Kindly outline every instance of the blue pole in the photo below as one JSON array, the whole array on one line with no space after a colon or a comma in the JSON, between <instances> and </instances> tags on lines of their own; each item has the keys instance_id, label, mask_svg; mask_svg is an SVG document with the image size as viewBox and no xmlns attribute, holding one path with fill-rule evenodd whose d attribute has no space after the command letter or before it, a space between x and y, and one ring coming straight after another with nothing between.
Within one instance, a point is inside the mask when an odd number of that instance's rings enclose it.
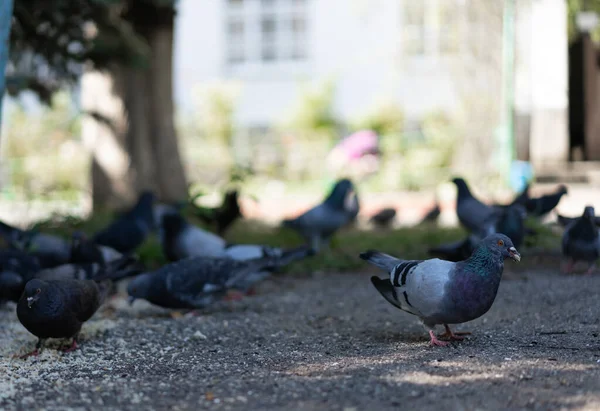
<instances>
[{"instance_id":1,"label":"blue pole","mask_svg":"<svg viewBox=\"0 0 600 411\"><path fill-rule=\"evenodd\" d=\"M13 8L13 0L0 0L0 133L1 135L2 123L2 102L4 94L6 81L5 72L9 57L9 40Z\"/></svg>"}]
</instances>

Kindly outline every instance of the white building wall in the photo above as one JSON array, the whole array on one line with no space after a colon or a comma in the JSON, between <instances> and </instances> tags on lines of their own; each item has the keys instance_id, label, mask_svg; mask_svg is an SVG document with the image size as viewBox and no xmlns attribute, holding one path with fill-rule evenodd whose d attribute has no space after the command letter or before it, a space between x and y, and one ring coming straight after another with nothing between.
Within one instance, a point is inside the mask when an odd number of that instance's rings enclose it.
<instances>
[{"instance_id":1,"label":"white building wall","mask_svg":"<svg viewBox=\"0 0 600 411\"><path fill-rule=\"evenodd\" d=\"M192 106L192 90L195 85L222 80L238 80L241 87L236 110L236 120L239 126L269 125L282 120L296 104L300 89L305 81L319 83L333 76L336 86L334 109L339 118L349 121L367 113L383 100L392 100L401 105L409 116L418 116L438 107L451 108L456 102L450 75L440 62L415 58L403 59L400 51L401 3L396 0L309 0L308 23L308 61L301 63L259 65L241 70L231 70L225 63L225 32L226 0L199 1L195 0L180 0L176 37L175 74L176 102L184 109Z\"/></svg>"}]
</instances>

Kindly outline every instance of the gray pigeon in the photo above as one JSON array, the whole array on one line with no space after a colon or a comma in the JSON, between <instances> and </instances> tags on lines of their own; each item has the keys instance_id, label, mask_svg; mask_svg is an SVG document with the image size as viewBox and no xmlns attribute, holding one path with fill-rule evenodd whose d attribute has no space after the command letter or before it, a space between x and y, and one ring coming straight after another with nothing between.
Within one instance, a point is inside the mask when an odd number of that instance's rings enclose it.
<instances>
[{"instance_id":1,"label":"gray pigeon","mask_svg":"<svg viewBox=\"0 0 600 411\"><path fill-rule=\"evenodd\" d=\"M73 338L72 345L64 351L68 352L77 348L77 337L84 322L90 319L106 298L107 287L94 281L68 280L47 280L33 279L26 284L24 292L17 305L17 315L19 320L26 329L38 338L38 342L34 351L24 356L37 355L42 347L44 341L49 338Z\"/></svg>"},{"instance_id":2,"label":"gray pigeon","mask_svg":"<svg viewBox=\"0 0 600 411\"><path fill-rule=\"evenodd\" d=\"M433 332L436 324L443 324L447 332L439 337L447 337L454 341L464 338L450 330L449 324L458 324L473 320L485 314L494 302L503 272L505 258L511 258L516 261L520 261L520 255L508 237L502 234L492 234L479 243L471 256L467 260L455 263L438 259L420 260L401 260L386 254L371 250L360 254L361 258L389 272L389 279L382 279L375 276L371 278L373 285L389 303L402 310L419 317L428 331L431 345L443 346L449 343L439 340Z\"/></svg>"},{"instance_id":3,"label":"gray pigeon","mask_svg":"<svg viewBox=\"0 0 600 411\"><path fill-rule=\"evenodd\" d=\"M578 261L585 261L589 263L589 267L586 274L591 274L596 268L596 261L600 255L600 241L598 229L595 223L595 211L593 207L587 206L584 210L583 214L567 227L562 238L562 254L569 259L565 271L567 273L571 273L574 265Z\"/></svg>"},{"instance_id":4,"label":"gray pigeon","mask_svg":"<svg viewBox=\"0 0 600 411\"><path fill-rule=\"evenodd\" d=\"M500 213L499 209L487 205L480 201L472 195L468 186L464 179L460 178L455 178L451 181L457 186L457 193L456 212L460 223L466 228L472 232L484 237L494 232L493 227Z\"/></svg>"},{"instance_id":5,"label":"gray pigeon","mask_svg":"<svg viewBox=\"0 0 600 411\"><path fill-rule=\"evenodd\" d=\"M155 271L139 275L130 282L127 289L130 303L137 299L145 299L151 303L165 308L186 309L195 309L203 308L223 298L229 289L245 291L261 280L272 271L296 259L300 259L312 254L312 250L306 247L302 247L282 258L278 257L268 257L243 261L239 261L229 258L203 257L191 257L168 264Z\"/></svg>"},{"instance_id":6,"label":"gray pigeon","mask_svg":"<svg viewBox=\"0 0 600 411\"><path fill-rule=\"evenodd\" d=\"M332 191L322 204L316 206L298 217L294 219L282 221L283 226L293 229L301 235L310 244L315 251L319 251L323 244L328 244L331 237L337 230L353 221L356 217L359 211L359 204L358 199L351 181L347 179L342 179L337 182Z\"/></svg>"}]
</instances>

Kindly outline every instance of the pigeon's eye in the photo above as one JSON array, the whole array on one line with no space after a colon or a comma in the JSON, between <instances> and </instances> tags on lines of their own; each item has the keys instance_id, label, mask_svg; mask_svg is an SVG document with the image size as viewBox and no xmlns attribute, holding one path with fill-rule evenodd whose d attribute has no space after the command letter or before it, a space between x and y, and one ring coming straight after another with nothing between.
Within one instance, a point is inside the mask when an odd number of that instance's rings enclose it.
<instances>
[{"instance_id":1,"label":"pigeon's eye","mask_svg":"<svg viewBox=\"0 0 600 411\"><path fill-rule=\"evenodd\" d=\"M504 245L504 241L500 239L497 244L499 245L497 246L502 246Z\"/></svg>"},{"instance_id":2,"label":"pigeon's eye","mask_svg":"<svg viewBox=\"0 0 600 411\"><path fill-rule=\"evenodd\" d=\"M36 289L36 294L40 294L41 293L41 289L37 288L39 289Z\"/></svg>"}]
</instances>

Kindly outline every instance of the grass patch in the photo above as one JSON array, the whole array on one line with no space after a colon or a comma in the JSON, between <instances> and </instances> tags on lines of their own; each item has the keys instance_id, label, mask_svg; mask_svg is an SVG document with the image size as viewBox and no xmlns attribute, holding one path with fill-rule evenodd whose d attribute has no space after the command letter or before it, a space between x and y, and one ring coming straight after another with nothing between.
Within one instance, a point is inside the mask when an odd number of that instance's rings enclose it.
<instances>
[{"instance_id":1,"label":"grass patch","mask_svg":"<svg viewBox=\"0 0 600 411\"><path fill-rule=\"evenodd\" d=\"M325 272L336 272L353 271L370 269L369 265L357 256L362 252L369 249L374 249L407 259L420 259L429 258L427 251L430 247L464 238L467 232L460 228L442 228L432 224L393 230L362 230L352 227L344 228L332 239L331 246L312 258L291 265L282 271L297 274L306 274L318 271ZM235 223L227 232L226 240L231 243L263 244L281 247L294 247L302 244L302 239L291 230L266 225L258 221L243 220ZM79 218L55 216L51 219L37 224L37 228L41 231L69 237L74 230L80 230L90 235L104 227L114 218L112 214L104 213L95 213L91 218L84 220ZM528 266L527 250L560 250L560 233L534 220L527 220L527 226L535 230L536 234L528 237L520 250L525 259L520 266ZM156 268L167 263L156 235L152 235L136 252L148 268ZM196 225L203 226L199 220L188 214L187 218Z\"/></svg>"}]
</instances>

